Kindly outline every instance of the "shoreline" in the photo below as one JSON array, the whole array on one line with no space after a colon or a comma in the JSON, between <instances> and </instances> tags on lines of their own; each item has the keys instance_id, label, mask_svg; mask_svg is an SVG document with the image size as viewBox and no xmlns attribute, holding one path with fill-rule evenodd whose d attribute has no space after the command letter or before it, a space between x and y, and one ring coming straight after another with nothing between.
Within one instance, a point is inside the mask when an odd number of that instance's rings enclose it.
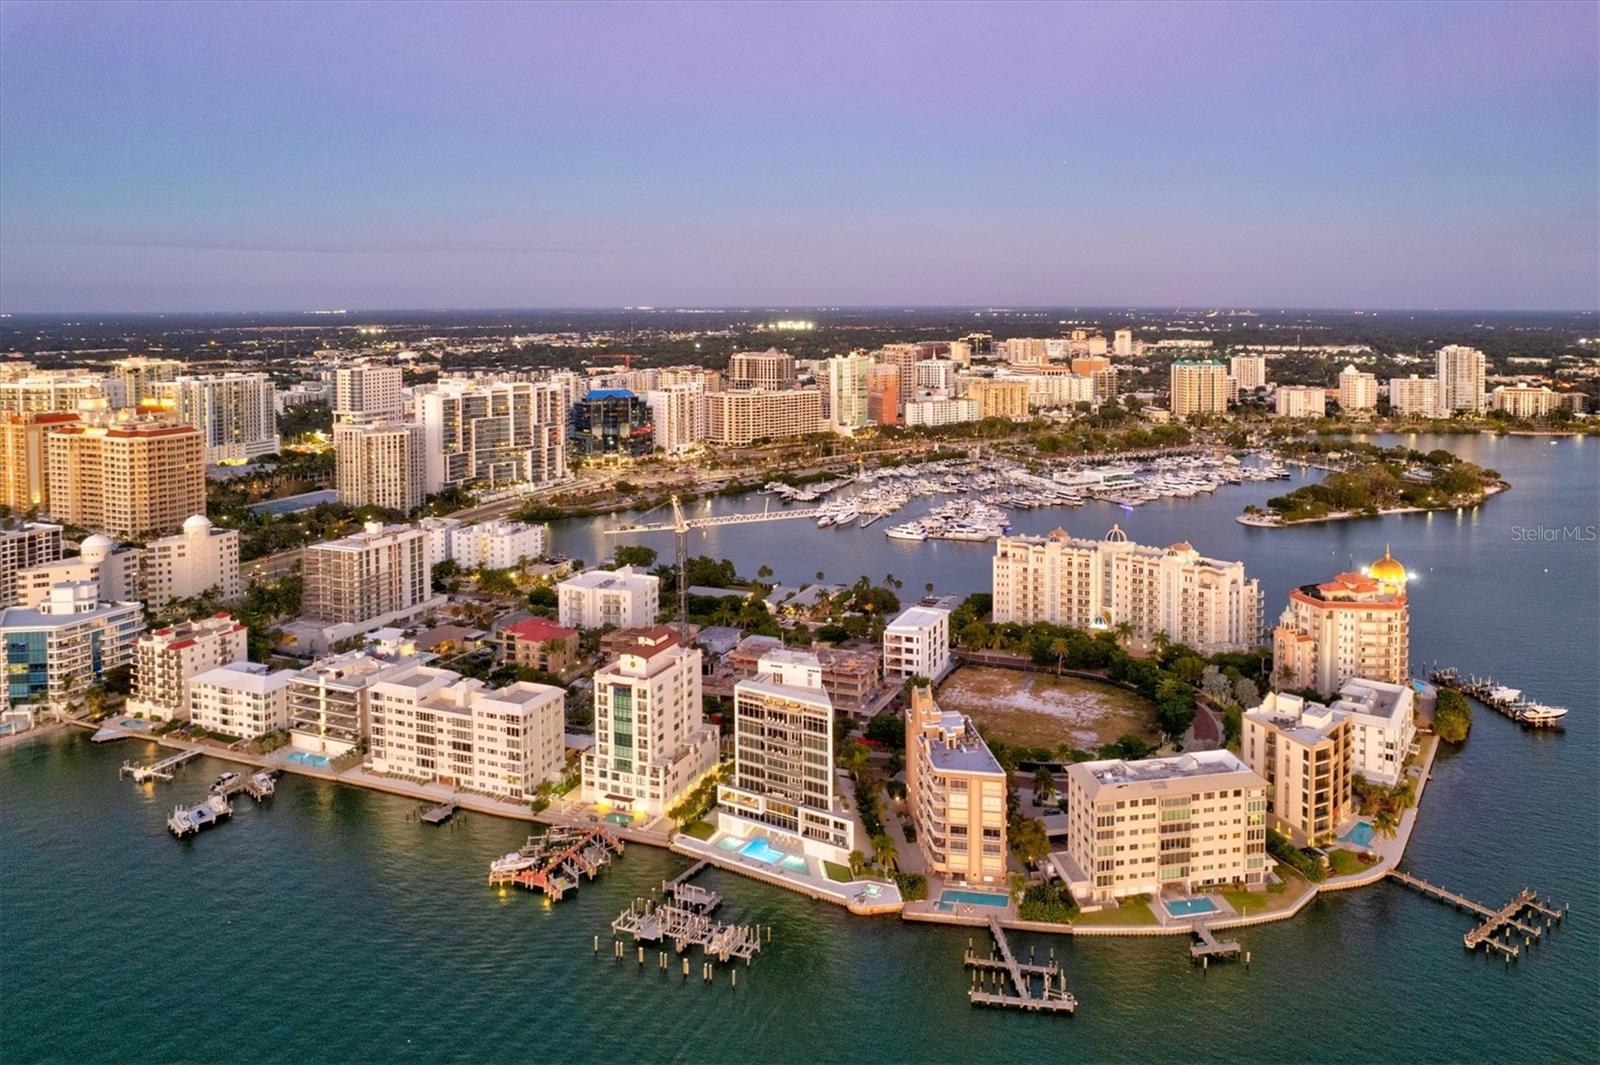
<instances>
[{"instance_id":1,"label":"shoreline","mask_svg":"<svg viewBox=\"0 0 1600 1065\"><path fill-rule=\"evenodd\" d=\"M521 804L443 786L377 776L358 766L340 772L298 764L288 764L271 756L251 755L208 744L126 731L123 738L143 741L174 750L197 750L206 756L258 768L267 768L314 779L428 803L453 802L460 810L517 821L555 826L582 827L592 822L547 811L535 812ZM937 912L918 904L860 904L843 893L815 890L762 870L750 868L704 849L679 843L681 833L612 825L617 835L628 842L654 847L699 860L703 858L719 869L820 901L830 903L861 917L895 916L905 922L980 927L988 926L988 917ZM1297 900L1281 909L1204 921L1212 929L1227 930L1277 922L1295 917L1320 894L1371 886L1385 880L1404 858L1441 741L1431 734L1427 735L1414 804L1404 812L1391 845L1393 853L1382 857L1371 868L1314 883ZM1084 926L1033 921L1007 916L998 919L1006 930L1044 934L1093 937L1138 937L1193 934L1197 922ZM27 738L60 734L74 727L92 734L105 726L79 720L43 726L8 738L12 743Z\"/></svg>"},{"instance_id":2,"label":"shoreline","mask_svg":"<svg viewBox=\"0 0 1600 1065\"><path fill-rule=\"evenodd\" d=\"M1398 507L1381 509L1374 513L1341 511L1313 517L1286 520L1273 518L1268 514L1240 514L1233 519L1239 524L1252 528L1277 529L1342 521L1384 517L1399 514L1438 513L1475 508L1482 505L1491 498L1509 489L1511 484L1503 482L1485 490L1483 496L1473 502L1441 507Z\"/></svg>"}]
</instances>

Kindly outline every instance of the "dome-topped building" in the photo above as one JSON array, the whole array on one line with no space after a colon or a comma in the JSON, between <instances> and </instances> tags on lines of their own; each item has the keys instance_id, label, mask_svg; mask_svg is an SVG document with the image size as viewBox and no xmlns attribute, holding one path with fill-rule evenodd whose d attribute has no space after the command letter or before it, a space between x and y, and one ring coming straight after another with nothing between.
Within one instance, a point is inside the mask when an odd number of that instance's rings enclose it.
<instances>
[{"instance_id":1,"label":"dome-topped building","mask_svg":"<svg viewBox=\"0 0 1600 1065\"><path fill-rule=\"evenodd\" d=\"M1403 588L1407 580L1407 572L1404 566L1392 557L1389 548L1386 544L1385 555L1381 559L1373 563L1369 570L1369 575L1379 582Z\"/></svg>"}]
</instances>

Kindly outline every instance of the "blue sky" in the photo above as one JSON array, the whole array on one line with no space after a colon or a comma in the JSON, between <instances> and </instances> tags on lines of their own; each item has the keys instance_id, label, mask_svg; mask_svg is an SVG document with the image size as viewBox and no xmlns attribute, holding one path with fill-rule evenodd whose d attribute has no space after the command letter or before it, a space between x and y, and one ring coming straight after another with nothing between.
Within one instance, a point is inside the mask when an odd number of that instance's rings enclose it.
<instances>
[{"instance_id":1,"label":"blue sky","mask_svg":"<svg viewBox=\"0 0 1600 1065\"><path fill-rule=\"evenodd\" d=\"M1573 4L705 5L29 4L0 6L0 310L15 312L791 304L1058 304L1593 309L1600 300L1600 6Z\"/></svg>"}]
</instances>

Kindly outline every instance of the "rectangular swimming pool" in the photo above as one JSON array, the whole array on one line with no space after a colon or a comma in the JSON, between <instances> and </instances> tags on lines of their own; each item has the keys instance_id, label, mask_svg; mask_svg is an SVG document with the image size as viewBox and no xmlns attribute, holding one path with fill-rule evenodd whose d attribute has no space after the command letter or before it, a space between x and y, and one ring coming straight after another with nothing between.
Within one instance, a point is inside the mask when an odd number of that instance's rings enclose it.
<instances>
[{"instance_id":1,"label":"rectangular swimming pool","mask_svg":"<svg viewBox=\"0 0 1600 1065\"><path fill-rule=\"evenodd\" d=\"M1365 821L1358 822L1339 839L1345 842L1352 843L1360 847L1366 847L1370 845L1374 837L1374 829L1372 823Z\"/></svg>"},{"instance_id":2,"label":"rectangular swimming pool","mask_svg":"<svg viewBox=\"0 0 1600 1065\"><path fill-rule=\"evenodd\" d=\"M946 889L941 892L937 908L948 913L958 905L993 907L1006 907L1010 901L1009 895L1000 893L984 892L961 889Z\"/></svg>"},{"instance_id":3,"label":"rectangular swimming pool","mask_svg":"<svg viewBox=\"0 0 1600 1065\"><path fill-rule=\"evenodd\" d=\"M1162 904L1170 915L1177 917L1187 917L1216 912L1218 908L1214 902L1207 897L1170 900L1164 900Z\"/></svg>"},{"instance_id":4,"label":"rectangular swimming pool","mask_svg":"<svg viewBox=\"0 0 1600 1065\"><path fill-rule=\"evenodd\" d=\"M767 864L780 864L786 856L761 837L754 837L739 849L739 853L753 858Z\"/></svg>"}]
</instances>

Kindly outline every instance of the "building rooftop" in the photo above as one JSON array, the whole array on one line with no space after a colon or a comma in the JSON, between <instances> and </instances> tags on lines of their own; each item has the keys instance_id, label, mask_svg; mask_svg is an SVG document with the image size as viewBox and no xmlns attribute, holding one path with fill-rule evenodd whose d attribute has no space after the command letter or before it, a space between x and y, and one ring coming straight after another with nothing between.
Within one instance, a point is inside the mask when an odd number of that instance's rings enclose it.
<instances>
[{"instance_id":1,"label":"building rooftop","mask_svg":"<svg viewBox=\"0 0 1600 1065\"><path fill-rule=\"evenodd\" d=\"M948 620L949 614L945 611L937 608L924 606L913 606L903 611L887 625L887 631L906 629L926 629Z\"/></svg>"},{"instance_id":2,"label":"building rooftop","mask_svg":"<svg viewBox=\"0 0 1600 1065\"><path fill-rule=\"evenodd\" d=\"M1003 775L1004 771L970 721L966 716L954 711L942 711L937 720L937 731L924 734L930 761L935 768L942 771Z\"/></svg>"},{"instance_id":3,"label":"building rooftop","mask_svg":"<svg viewBox=\"0 0 1600 1065\"><path fill-rule=\"evenodd\" d=\"M1329 707L1286 692L1269 692L1257 708L1244 714L1248 719L1272 726L1278 733L1303 745L1314 746L1331 737L1345 719L1345 715L1336 712Z\"/></svg>"},{"instance_id":4,"label":"building rooftop","mask_svg":"<svg viewBox=\"0 0 1600 1065\"><path fill-rule=\"evenodd\" d=\"M638 588L646 583L659 584L659 578L630 566L623 566L614 571L602 570L589 570L572 576L560 582L560 587L574 587L592 589L625 588Z\"/></svg>"},{"instance_id":5,"label":"building rooftop","mask_svg":"<svg viewBox=\"0 0 1600 1065\"><path fill-rule=\"evenodd\" d=\"M541 643L556 639L574 640L578 635L577 630L562 626L542 618L527 618L505 627L501 633L513 636L519 640L537 643Z\"/></svg>"},{"instance_id":6,"label":"building rooftop","mask_svg":"<svg viewBox=\"0 0 1600 1065\"><path fill-rule=\"evenodd\" d=\"M1091 797L1102 788L1113 788L1137 785L1152 785L1160 787L1172 782L1237 773L1254 775L1247 765L1236 756L1225 750L1191 752L1173 756L1132 761L1120 759L1100 760L1074 764L1068 768L1069 774L1088 774L1093 784L1087 789Z\"/></svg>"},{"instance_id":7,"label":"building rooftop","mask_svg":"<svg viewBox=\"0 0 1600 1065\"><path fill-rule=\"evenodd\" d=\"M209 670L194 677L191 683L217 686L258 695L266 695L286 687L292 681L292 672L287 670L273 671L265 664L249 662L234 662Z\"/></svg>"},{"instance_id":8,"label":"building rooftop","mask_svg":"<svg viewBox=\"0 0 1600 1065\"><path fill-rule=\"evenodd\" d=\"M1393 719L1403 714L1412 704L1415 698L1410 686L1360 678L1356 678L1346 682L1340 689L1337 698L1331 705L1333 710L1389 719Z\"/></svg>"}]
</instances>

